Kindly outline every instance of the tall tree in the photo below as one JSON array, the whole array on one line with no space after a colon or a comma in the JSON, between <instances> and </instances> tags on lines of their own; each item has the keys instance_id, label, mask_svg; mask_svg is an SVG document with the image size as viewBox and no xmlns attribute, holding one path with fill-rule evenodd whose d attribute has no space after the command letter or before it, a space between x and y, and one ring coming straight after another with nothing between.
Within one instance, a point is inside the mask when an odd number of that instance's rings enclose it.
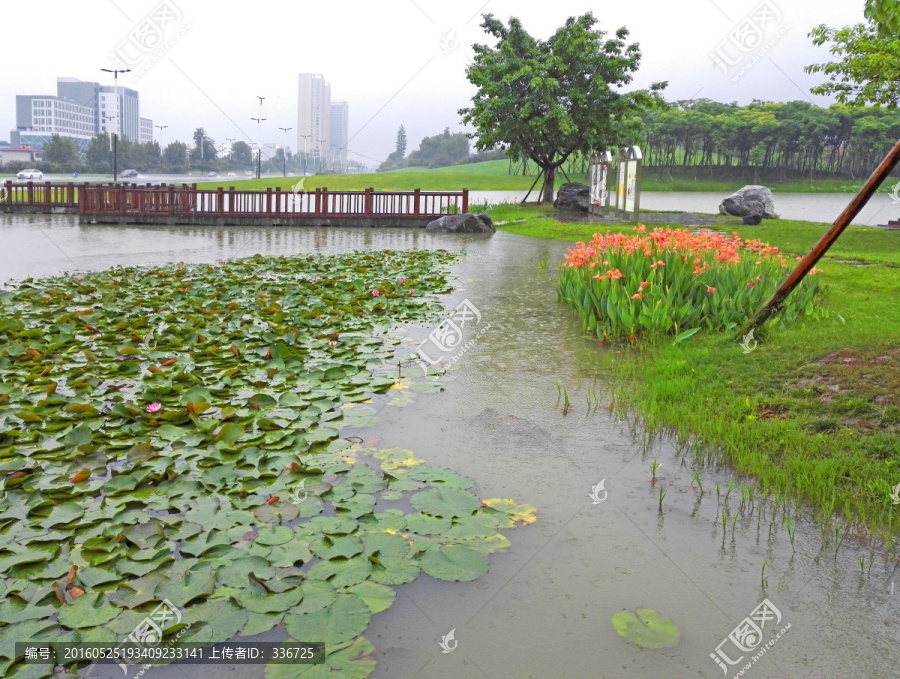
<instances>
[{"instance_id":1,"label":"tall tree","mask_svg":"<svg viewBox=\"0 0 900 679\"><path fill-rule=\"evenodd\" d=\"M647 90L623 92L619 89L629 84L639 66L641 55L638 44L625 45L629 32L624 26L607 40L605 31L592 29L596 20L590 12L578 17L572 17L545 42L527 34L518 18L511 18L508 27L489 14L483 15L482 28L498 42L493 46L474 44L475 60L467 69L468 79L478 88L471 107L459 110L465 124L473 124L477 131L477 150L488 150L499 144L509 147L509 155L516 158L529 158L541 168L543 175L542 203L552 201L557 169L574 153L587 155L596 150L618 145L636 134L641 124L637 114L645 108L663 104L660 93L668 83L655 83Z\"/></svg>"},{"instance_id":2,"label":"tall tree","mask_svg":"<svg viewBox=\"0 0 900 679\"><path fill-rule=\"evenodd\" d=\"M396 145L394 155L398 160L402 160L405 156L407 147L407 136L405 128L402 123L397 132Z\"/></svg>"},{"instance_id":3,"label":"tall tree","mask_svg":"<svg viewBox=\"0 0 900 679\"><path fill-rule=\"evenodd\" d=\"M867 103L896 107L900 101L900 37L895 33L886 33L882 25L871 20L867 23L836 29L821 25L813 29L809 35L817 46L828 44L830 53L838 57L838 61L808 65L804 70L808 73L823 73L829 77L829 81L811 88L811 92L822 95L835 95L839 102L860 105Z\"/></svg>"},{"instance_id":4,"label":"tall tree","mask_svg":"<svg viewBox=\"0 0 900 679\"><path fill-rule=\"evenodd\" d=\"M54 134L49 141L44 144L43 149L43 156L45 161L52 164L66 165L70 167L76 167L80 162L80 150L76 141L70 137L62 137L58 134Z\"/></svg>"},{"instance_id":5,"label":"tall tree","mask_svg":"<svg viewBox=\"0 0 900 679\"><path fill-rule=\"evenodd\" d=\"M190 164L187 145L178 141L174 141L168 145L163 153L165 163L168 169L175 172L183 172L189 169Z\"/></svg>"}]
</instances>

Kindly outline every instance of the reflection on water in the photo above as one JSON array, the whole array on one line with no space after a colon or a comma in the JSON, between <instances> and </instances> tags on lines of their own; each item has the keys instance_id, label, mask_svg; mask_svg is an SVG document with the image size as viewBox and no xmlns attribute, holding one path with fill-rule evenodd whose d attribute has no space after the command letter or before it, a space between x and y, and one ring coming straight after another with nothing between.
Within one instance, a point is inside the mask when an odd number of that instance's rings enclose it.
<instances>
[{"instance_id":1,"label":"reflection on water","mask_svg":"<svg viewBox=\"0 0 900 679\"><path fill-rule=\"evenodd\" d=\"M514 498L538 507L538 523L508 533L511 549L490 555L491 572L469 584L441 582L425 576L399 588L394 606L375 616L367 634L378 651L374 676L385 679L571 677L724 677L711 655L719 647L738 657L724 640L767 597L792 627L746 673L746 677L895 677L900 663L900 560L881 545L851 533L836 556L834 541L825 543L813 516L802 512L790 515L796 534L793 548L783 522L783 510L758 494L752 506L742 503L741 478L726 501L726 487L736 476L726 467L701 471L702 495L693 479L689 451L664 437L643 444L632 437L630 426L610 415L599 344L581 336L579 322L557 300L551 275L567 244L508 235L454 237L410 229L196 228L80 226L72 218L0 218L0 268L5 278L60 272L65 269L182 261L209 261L236 256L396 248L443 248L467 251L457 268L456 291L445 300L449 310L467 298L490 326L465 355L443 394L417 395L408 407L380 406L379 425L344 434L381 437L381 447L407 447L433 464L457 470L475 480L477 496ZM609 618L620 609L654 608L679 624L683 641L675 648L650 652L625 643L613 630ZM197 679L222 676L223 667L189 666L188 675ZM411 353L429 329L411 328L405 346ZM184 676L178 668L161 668L144 675L153 679ZM454 628L458 649L444 655L439 643ZM240 666L234 676L263 678L263 667ZM608 495L598 504L590 492L602 479ZM571 409L563 415L557 383L570 396ZM727 676L734 676L755 654L751 651ZM660 464L654 481L649 468L654 461ZM659 487L667 492L660 511ZM550 273L539 266L546 257Z\"/></svg>"}]
</instances>

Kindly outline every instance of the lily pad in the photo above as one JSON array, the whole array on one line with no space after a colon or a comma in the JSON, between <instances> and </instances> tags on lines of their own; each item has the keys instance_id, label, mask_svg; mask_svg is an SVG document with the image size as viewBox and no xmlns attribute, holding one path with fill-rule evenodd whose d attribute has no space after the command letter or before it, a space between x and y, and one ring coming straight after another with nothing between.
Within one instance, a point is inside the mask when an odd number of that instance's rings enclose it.
<instances>
[{"instance_id":1,"label":"lily pad","mask_svg":"<svg viewBox=\"0 0 900 679\"><path fill-rule=\"evenodd\" d=\"M442 545L427 550L419 559L423 570L436 579L452 581L471 581L487 573L490 568L486 557L478 552L469 548L455 545Z\"/></svg>"},{"instance_id":2,"label":"lily pad","mask_svg":"<svg viewBox=\"0 0 900 679\"><path fill-rule=\"evenodd\" d=\"M84 629L98 626L108 622L118 616L121 610L109 602L104 594L96 592L84 594L60 609L58 618L59 624L72 629Z\"/></svg>"},{"instance_id":3,"label":"lily pad","mask_svg":"<svg viewBox=\"0 0 900 679\"><path fill-rule=\"evenodd\" d=\"M287 614L284 619L285 629L290 637L297 641L316 642L332 645L351 640L364 632L371 618L370 608L362 599L352 594L339 593L333 603L319 611L302 614Z\"/></svg>"},{"instance_id":4,"label":"lily pad","mask_svg":"<svg viewBox=\"0 0 900 679\"><path fill-rule=\"evenodd\" d=\"M637 609L636 613L626 609L613 614L611 621L614 628L618 634L630 642L644 648L665 648L677 645L680 640L680 631L674 622L664 617L657 611L650 609Z\"/></svg>"}]
</instances>

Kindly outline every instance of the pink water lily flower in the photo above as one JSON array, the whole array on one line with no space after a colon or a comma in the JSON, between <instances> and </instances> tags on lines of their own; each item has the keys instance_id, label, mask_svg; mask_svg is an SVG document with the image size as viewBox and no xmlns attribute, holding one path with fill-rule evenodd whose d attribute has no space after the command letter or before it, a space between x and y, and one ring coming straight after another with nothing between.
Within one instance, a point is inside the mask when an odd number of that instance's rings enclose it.
<instances>
[{"instance_id":1,"label":"pink water lily flower","mask_svg":"<svg viewBox=\"0 0 900 679\"><path fill-rule=\"evenodd\" d=\"M158 402L154 402L147 406L146 411L149 413L154 413L158 412L161 408L161 404Z\"/></svg>"},{"instance_id":2,"label":"pink water lily flower","mask_svg":"<svg viewBox=\"0 0 900 679\"><path fill-rule=\"evenodd\" d=\"M416 292L412 289L410 289L409 292L410 295L412 295Z\"/></svg>"},{"instance_id":3,"label":"pink water lily flower","mask_svg":"<svg viewBox=\"0 0 900 679\"><path fill-rule=\"evenodd\" d=\"M380 293L378 289L376 289L372 291L372 295L376 297L380 295Z\"/></svg>"},{"instance_id":4,"label":"pink water lily flower","mask_svg":"<svg viewBox=\"0 0 900 679\"><path fill-rule=\"evenodd\" d=\"M401 278L399 282L402 286L403 285L406 283L406 279L405 278Z\"/></svg>"},{"instance_id":5,"label":"pink water lily flower","mask_svg":"<svg viewBox=\"0 0 900 679\"><path fill-rule=\"evenodd\" d=\"M335 340L331 340L329 343L331 347L335 347L337 345L337 341Z\"/></svg>"}]
</instances>

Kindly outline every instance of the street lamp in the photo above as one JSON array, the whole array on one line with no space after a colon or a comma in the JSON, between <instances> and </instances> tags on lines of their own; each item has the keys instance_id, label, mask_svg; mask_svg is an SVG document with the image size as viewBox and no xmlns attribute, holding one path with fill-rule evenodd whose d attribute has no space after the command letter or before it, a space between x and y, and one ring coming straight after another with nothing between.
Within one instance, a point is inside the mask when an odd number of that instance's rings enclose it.
<instances>
[{"instance_id":1,"label":"street lamp","mask_svg":"<svg viewBox=\"0 0 900 679\"><path fill-rule=\"evenodd\" d=\"M303 170L304 176L306 176L307 170L307 157L308 153L307 146L307 140L313 136L311 135L300 135L304 140L304 149Z\"/></svg>"},{"instance_id":2,"label":"street lamp","mask_svg":"<svg viewBox=\"0 0 900 679\"><path fill-rule=\"evenodd\" d=\"M163 157L162 146L160 143L160 170L162 175L163 169ZM154 127L160 130L160 133L169 126L165 125L155 125Z\"/></svg>"},{"instance_id":3,"label":"street lamp","mask_svg":"<svg viewBox=\"0 0 900 679\"><path fill-rule=\"evenodd\" d=\"M256 95L259 100L259 118L250 118L253 120L257 121L258 125L259 151L257 165L257 179L260 179L261 171L261 154L262 150L261 133L261 122L265 120L262 116L262 105L265 98L264 96Z\"/></svg>"},{"instance_id":4,"label":"street lamp","mask_svg":"<svg viewBox=\"0 0 900 679\"><path fill-rule=\"evenodd\" d=\"M233 159L233 144L235 140L236 142L236 138L227 138L226 140L229 144L229 163L232 163Z\"/></svg>"},{"instance_id":5,"label":"street lamp","mask_svg":"<svg viewBox=\"0 0 900 679\"><path fill-rule=\"evenodd\" d=\"M322 160L324 153L325 144L329 141L326 139L317 139L319 147L317 150L317 154L319 163L319 172L325 169Z\"/></svg>"},{"instance_id":6,"label":"street lamp","mask_svg":"<svg viewBox=\"0 0 900 679\"><path fill-rule=\"evenodd\" d=\"M287 177L286 176L286 146L282 148L283 162L283 176ZM288 127L279 127L278 129L282 130L285 134L285 138L287 132L294 128Z\"/></svg>"},{"instance_id":7,"label":"street lamp","mask_svg":"<svg viewBox=\"0 0 900 679\"><path fill-rule=\"evenodd\" d=\"M131 69L106 69L104 68L100 71L114 73L117 116L113 116L117 118L116 134L114 133L113 149L114 160L113 164L114 174L114 182L117 181L117 137L120 130L120 120L122 112L119 100L119 94L117 82L118 73L124 73L131 72Z\"/></svg>"}]
</instances>

